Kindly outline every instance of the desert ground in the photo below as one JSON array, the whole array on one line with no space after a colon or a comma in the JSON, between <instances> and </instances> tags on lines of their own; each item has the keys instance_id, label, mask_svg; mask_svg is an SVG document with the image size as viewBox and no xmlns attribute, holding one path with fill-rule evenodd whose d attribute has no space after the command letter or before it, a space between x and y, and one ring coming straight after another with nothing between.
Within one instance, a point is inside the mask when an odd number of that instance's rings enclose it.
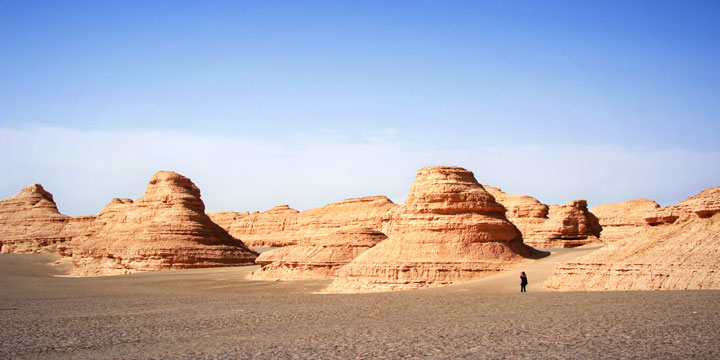
<instances>
[{"instance_id":1,"label":"desert ground","mask_svg":"<svg viewBox=\"0 0 720 360\"><path fill-rule=\"evenodd\" d=\"M103 277L66 277L67 266L52 265L57 255L0 254L0 359L153 358L252 358L283 359L306 358L425 358L434 359L469 358L589 358L596 359L671 358L720 359L720 291L552 292L538 286L550 274L555 263L571 259L593 249L552 250L552 255L506 273L480 280L440 288L368 294L322 294L329 281L250 281L245 278L256 266L152 272ZM518 275L521 270L527 271L530 282L527 293L519 294Z\"/></svg>"}]
</instances>

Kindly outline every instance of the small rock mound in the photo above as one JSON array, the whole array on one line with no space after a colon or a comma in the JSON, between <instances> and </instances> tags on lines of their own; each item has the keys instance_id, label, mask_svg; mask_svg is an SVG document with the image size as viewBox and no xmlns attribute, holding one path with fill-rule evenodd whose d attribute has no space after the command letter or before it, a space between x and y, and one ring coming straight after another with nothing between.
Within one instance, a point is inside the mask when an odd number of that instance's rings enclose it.
<instances>
[{"instance_id":1,"label":"small rock mound","mask_svg":"<svg viewBox=\"0 0 720 360\"><path fill-rule=\"evenodd\" d=\"M360 255L350 263L342 268L327 291L334 292L365 292L428 287L475 279L502 271L528 258L537 258L546 255L523 244L520 231L503 216L505 209L476 181L472 172L458 167L437 166L420 169L404 205L399 205L388 213L386 231L388 238Z\"/></svg>"},{"instance_id":2,"label":"small rock mound","mask_svg":"<svg viewBox=\"0 0 720 360\"><path fill-rule=\"evenodd\" d=\"M136 201L128 199L113 199L100 213L83 236L73 242L72 259L75 266L74 273L78 275L109 275L142 271L253 264L257 254L245 246L243 242L230 236L225 230L212 222L204 212L204 204L200 198L200 191L189 179L174 172L160 171L153 176L143 196Z\"/></svg>"},{"instance_id":3,"label":"small rock mound","mask_svg":"<svg viewBox=\"0 0 720 360\"><path fill-rule=\"evenodd\" d=\"M70 217L60 213L53 199L53 195L45 190L40 184L31 184L23 189L17 194L0 201L0 239L2 243L0 253L38 253L55 252L58 245L70 240L71 236L66 234L64 230L69 221Z\"/></svg>"}]
</instances>

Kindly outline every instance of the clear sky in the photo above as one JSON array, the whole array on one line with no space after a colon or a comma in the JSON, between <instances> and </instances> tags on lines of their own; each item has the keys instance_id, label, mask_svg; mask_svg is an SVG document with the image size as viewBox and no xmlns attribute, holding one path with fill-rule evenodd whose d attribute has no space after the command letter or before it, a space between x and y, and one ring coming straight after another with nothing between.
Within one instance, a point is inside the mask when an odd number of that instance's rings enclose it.
<instances>
[{"instance_id":1,"label":"clear sky","mask_svg":"<svg viewBox=\"0 0 720 360\"><path fill-rule=\"evenodd\" d=\"M548 204L586 198L591 206L646 196L666 206L720 183L720 2L716 1L526 1L199 1L0 1L0 199L12 195L29 183L41 183L54 195L62 212L72 215L96 213L113 197L139 197L155 170L173 170L191 178L201 188L208 210L264 210L282 202L301 210L354 196L387 195L402 203L417 169L429 165L459 165L473 171L479 181L511 192L531 195Z\"/></svg>"}]
</instances>

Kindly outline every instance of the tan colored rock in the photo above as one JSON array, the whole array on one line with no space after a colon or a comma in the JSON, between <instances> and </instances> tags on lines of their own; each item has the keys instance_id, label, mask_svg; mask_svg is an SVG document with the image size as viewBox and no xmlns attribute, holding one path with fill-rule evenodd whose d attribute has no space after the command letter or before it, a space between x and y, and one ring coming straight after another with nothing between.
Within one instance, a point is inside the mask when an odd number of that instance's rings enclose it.
<instances>
[{"instance_id":1,"label":"tan colored rock","mask_svg":"<svg viewBox=\"0 0 720 360\"><path fill-rule=\"evenodd\" d=\"M63 243L57 244L57 251L59 254L67 257L72 256L72 245L81 238L88 236L90 228L94 222L97 216L95 215L87 215L85 216L81 216L69 218L63 231L64 234L69 240Z\"/></svg>"},{"instance_id":2,"label":"tan colored rock","mask_svg":"<svg viewBox=\"0 0 720 360\"><path fill-rule=\"evenodd\" d=\"M60 213L53 199L52 194L48 192L39 184L33 184L22 189L20 193L0 201L0 242L2 246L0 253L38 253L55 252L58 245L70 240L70 236L64 232L70 217Z\"/></svg>"},{"instance_id":3,"label":"tan colored rock","mask_svg":"<svg viewBox=\"0 0 720 360\"><path fill-rule=\"evenodd\" d=\"M485 186L488 192L492 194L498 202L506 208L506 216L522 233L524 243L537 248L566 248L579 246L599 241L598 237L602 229L597 219L587 208L587 202L583 200L576 200L564 205L553 205L549 206L541 203L536 199L528 196L508 194L495 187Z\"/></svg>"},{"instance_id":4,"label":"tan colored rock","mask_svg":"<svg viewBox=\"0 0 720 360\"><path fill-rule=\"evenodd\" d=\"M345 230L340 230L332 234L318 238L309 238L300 240L299 244L287 246L263 253L255 261L263 267L251 275L253 279L275 280L279 279L286 280L325 278L334 276L341 267L349 263L359 255L379 242L388 238L382 233L368 228L353 228Z\"/></svg>"},{"instance_id":5,"label":"tan colored rock","mask_svg":"<svg viewBox=\"0 0 720 360\"><path fill-rule=\"evenodd\" d=\"M650 224L633 236L618 241L580 258L573 262L559 265L545 284L548 288L567 290L675 290L698 289L720 289L720 217L717 205L720 200L720 186L706 190L676 205L660 209L645 220ZM671 222L657 221L670 214L676 218Z\"/></svg>"},{"instance_id":6,"label":"tan colored rock","mask_svg":"<svg viewBox=\"0 0 720 360\"><path fill-rule=\"evenodd\" d=\"M251 214L249 213L250 212L217 211L219 212L212 212L206 213L211 219L215 223L227 230L229 230L229 227L235 222Z\"/></svg>"},{"instance_id":7,"label":"tan colored rock","mask_svg":"<svg viewBox=\"0 0 720 360\"><path fill-rule=\"evenodd\" d=\"M239 213L223 211L225 212L209 213L208 215L233 236L241 239L249 246L257 247L262 246L283 246L295 243L298 237L297 230L297 219L298 211L289 207L288 205L282 204L263 212L255 212L251 214L247 212Z\"/></svg>"},{"instance_id":8,"label":"tan colored rock","mask_svg":"<svg viewBox=\"0 0 720 360\"><path fill-rule=\"evenodd\" d=\"M75 265L74 275L109 275L144 271L253 264L257 254L245 246L243 242L230 236L225 230L212 222L204 212L205 207L200 197L200 190L187 178L173 172L160 171L153 176L143 196L134 202L129 199L113 199L101 212L88 228L84 235L73 241L72 260Z\"/></svg>"},{"instance_id":9,"label":"tan colored rock","mask_svg":"<svg viewBox=\"0 0 720 360\"><path fill-rule=\"evenodd\" d=\"M372 197L355 198L300 212L283 204L264 212L251 214L222 212L208 214L214 219L232 235L241 239L250 246L267 246L276 247L297 244L300 239L310 237L320 237L329 236L340 229L349 229L361 227L381 231L383 226L383 219L386 213L396 205L385 196L370 196Z\"/></svg>"},{"instance_id":10,"label":"tan colored rock","mask_svg":"<svg viewBox=\"0 0 720 360\"><path fill-rule=\"evenodd\" d=\"M613 243L636 235L643 230L646 224L645 218L653 215L660 207L655 201L644 199L637 199L628 201L610 204L601 205L594 208L591 211L598 219L602 228L602 232L600 238L603 243Z\"/></svg>"},{"instance_id":11,"label":"tan colored rock","mask_svg":"<svg viewBox=\"0 0 720 360\"><path fill-rule=\"evenodd\" d=\"M523 244L520 232L504 215L505 210L476 180L473 173L458 167L437 166L420 169L404 205L399 205L389 213L386 229L387 239L361 254L349 264L340 269L338 276L327 290L331 292L366 292L429 287L476 279L503 271L528 259L548 255Z\"/></svg>"}]
</instances>

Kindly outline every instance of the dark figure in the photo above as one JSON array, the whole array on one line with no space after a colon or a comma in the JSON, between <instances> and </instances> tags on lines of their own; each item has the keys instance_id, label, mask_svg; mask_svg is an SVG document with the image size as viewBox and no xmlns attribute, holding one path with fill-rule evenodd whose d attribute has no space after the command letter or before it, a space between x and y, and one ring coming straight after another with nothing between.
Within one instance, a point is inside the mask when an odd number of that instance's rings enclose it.
<instances>
[{"instance_id":1,"label":"dark figure","mask_svg":"<svg viewBox=\"0 0 720 360\"><path fill-rule=\"evenodd\" d=\"M526 287L528 283L527 277L525 273L526 272L521 272L521 276L520 277L521 281L520 286L521 284L521 292L526 292Z\"/></svg>"}]
</instances>

